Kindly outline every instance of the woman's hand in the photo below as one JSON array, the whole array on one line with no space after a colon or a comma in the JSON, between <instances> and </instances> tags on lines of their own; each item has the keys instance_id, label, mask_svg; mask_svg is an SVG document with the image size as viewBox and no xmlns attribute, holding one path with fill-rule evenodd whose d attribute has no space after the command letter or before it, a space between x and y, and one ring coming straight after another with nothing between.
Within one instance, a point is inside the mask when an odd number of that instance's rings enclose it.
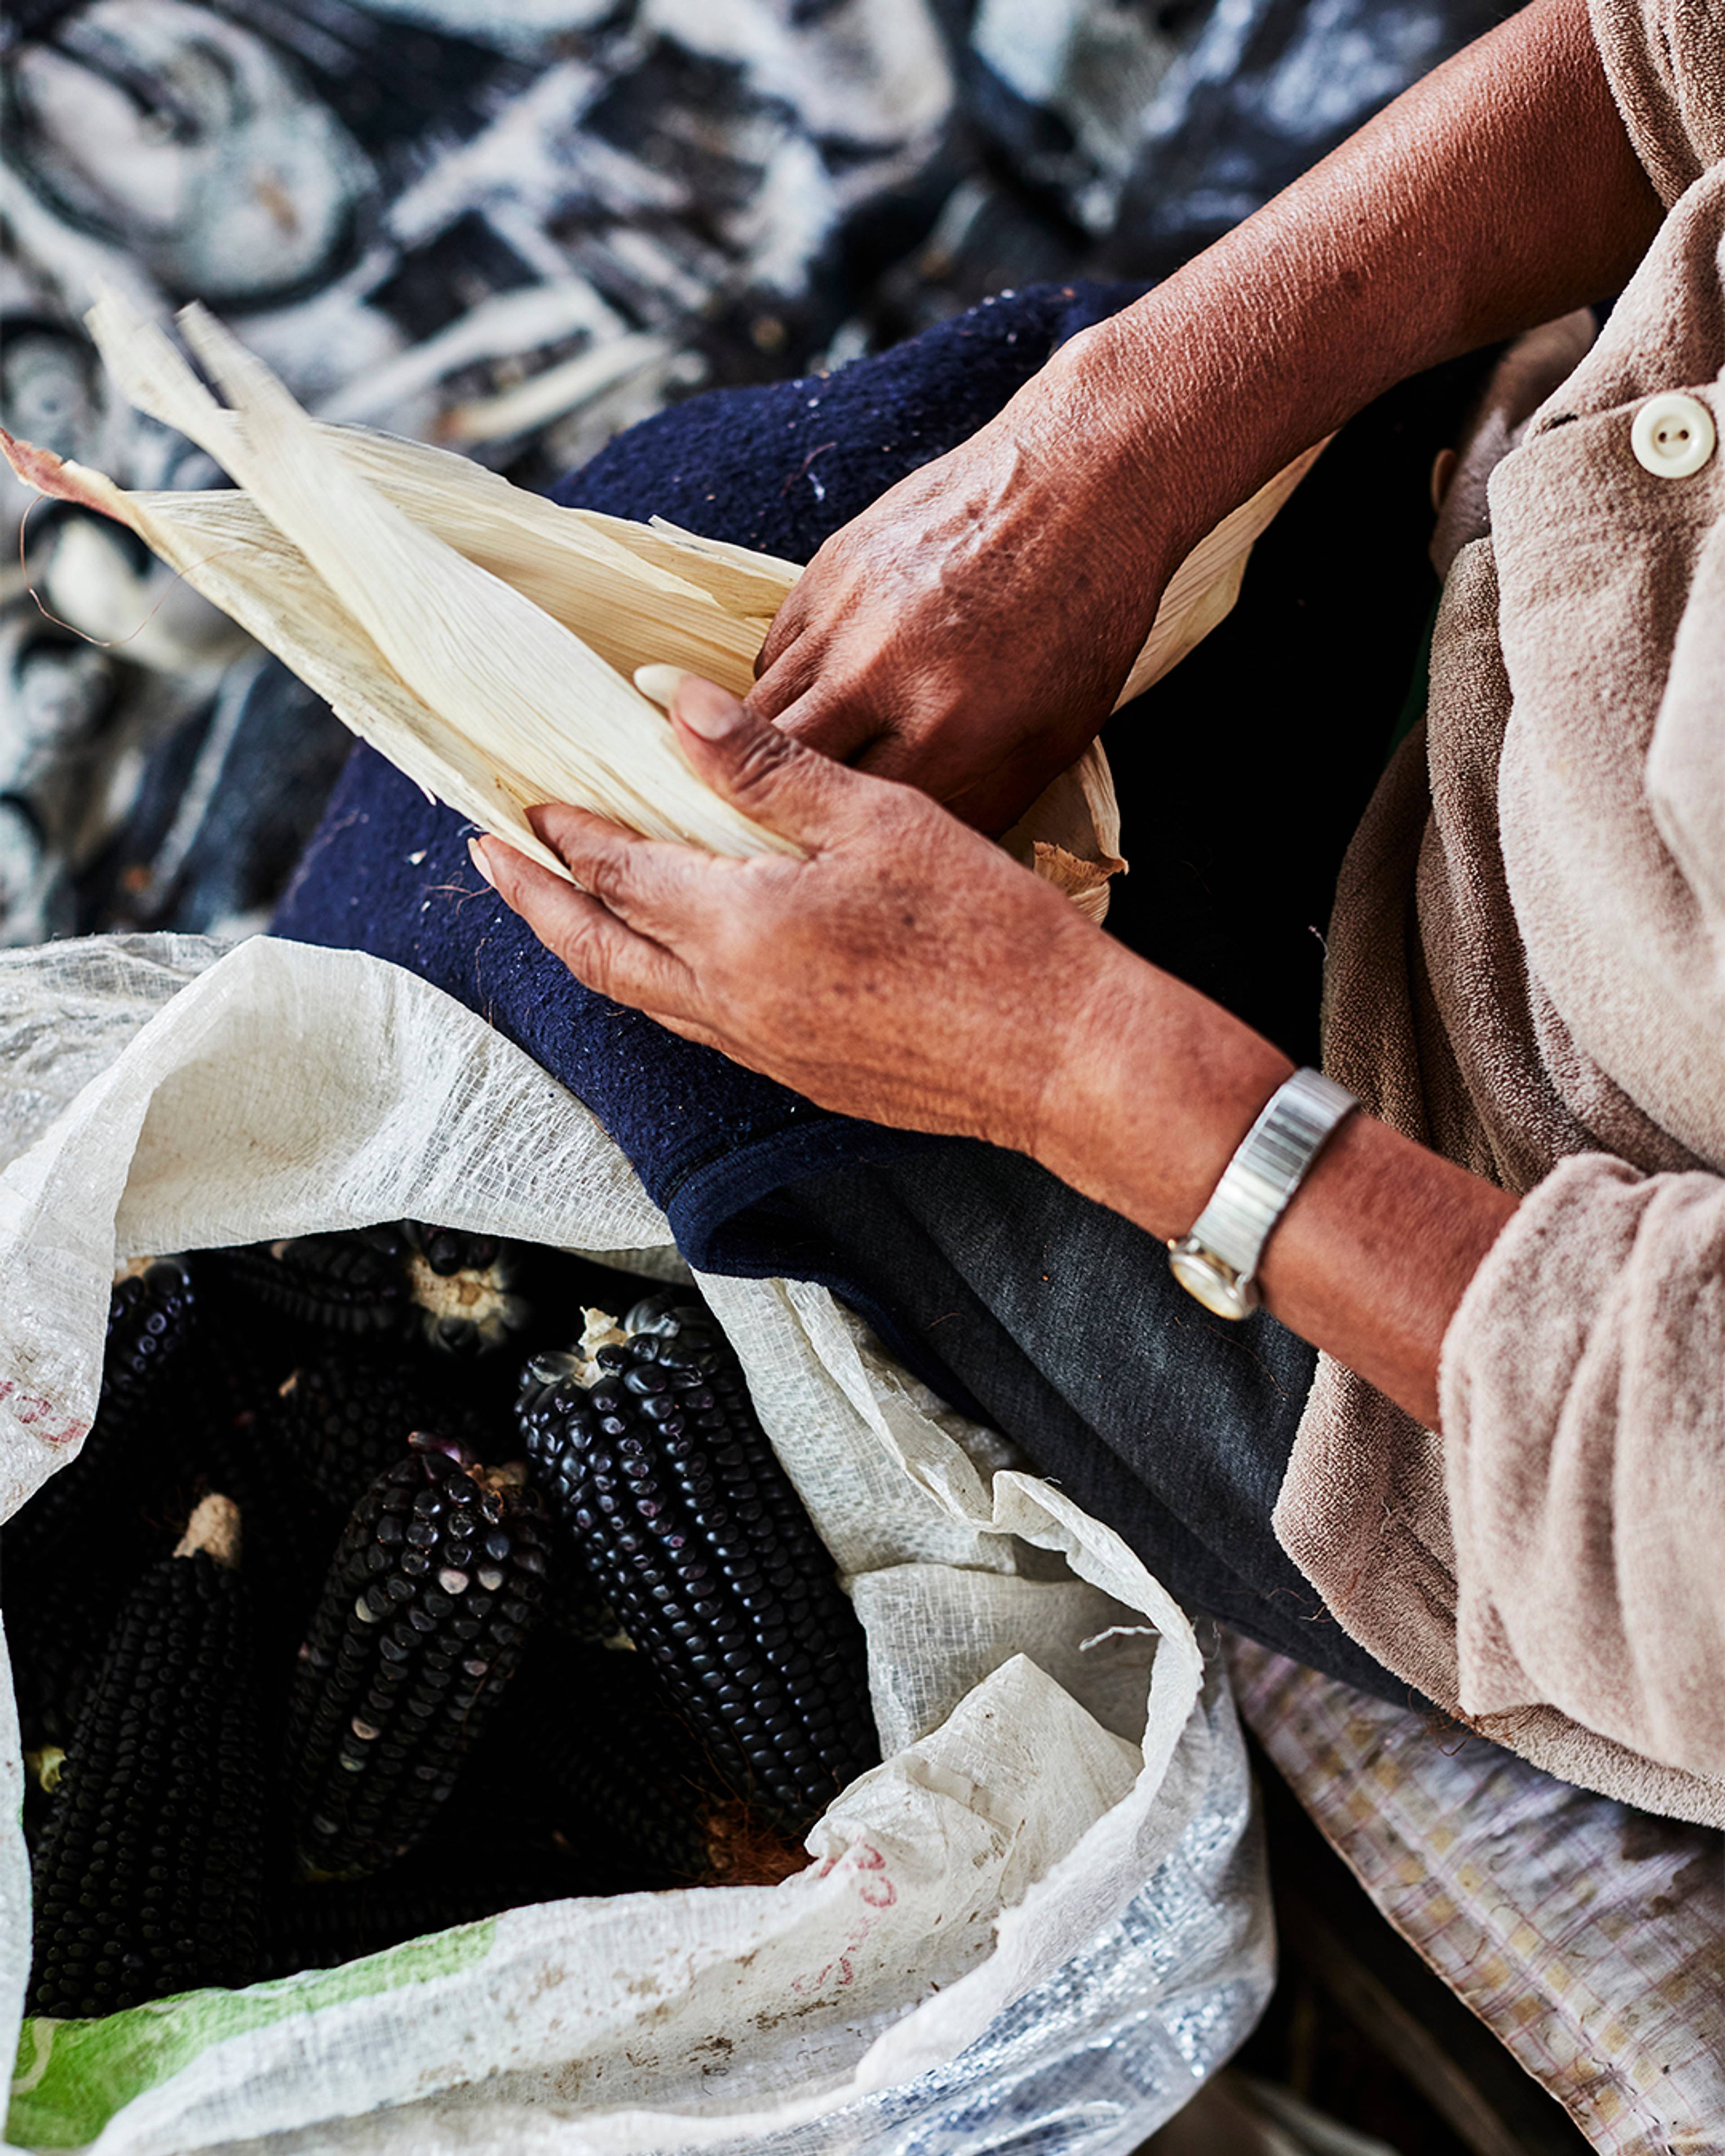
<instances>
[{"instance_id":1,"label":"woman's hand","mask_svg":"<svg viewBox=\"0 0 1725 2156\"><path fill-rule=\"evenodd\" d=\"M760 822L799 841L808 857L730 860L639 837L568 806L532 811L534 827L586 886L578 891L493 837L473 844L480 872L581 980L832 1109L907 1128L981 1137L1029 1152L1064 1180L1164 1238L1189 1229L1242 1136L1291 1066L1279 1051L1199 993L1132 956L1083 920L1066 900L915 790L846 769L792 742L718 688L685 677L673 700L673 721L694 767ZM1261 1277L1269 1306L1283 1321L1435 1424L1438 1355L1450 1312L1515 1201L1358 1113L1333 1138L1269 1243Z\"/></svg>"},{"instance_id":2,"label":"woman's hand","mask_svg":"<svg viewBox=\"0 0 1725 2156\"><path fill-rule=\"evenodd\" d=\"M1618 116L1589 27L1587 0L1536 0L1414 88L1271 203L1135 304L1076 336L968 443L903 480L823 547L781 609L763 647L751 708L829 756L924 788L979 829L1003 830L1096 733L1148 632L1163 588L1191 547L1290 461L1407 375L1622 289L1662 214Z\"/></svg>"},{"instance_id":3,"label":"woman's hand","mask_svg":"<svg viewBox=\"0 0 1725 2156\"><path fill-rule=\"evenodd\" d=\"M1142 472L1130 400L1100 401L1083 360L1086 332L1074 340L988 424L955 450L906 477L822 547L780 609L762 648L749 706L808 746L863 770L916 785L983 831L1004 830L1088 745L1103 723L1149 631L1163 586L1180 557L1158 511L1161 491Z\"/></svg>"},{"instance_id":4,"label":"woman's hand","mask_svg":"<svg viewBox=\"0 0 1725 2156\"><path fill-rule=\"evenodd\" d=\"M638 836L573 807L534 809L533 826L584 886L579 891L494 838L475 845L475 860L501 895L583 982L832 1109L906 1128L976 1136L1034 1151L1045 1097L1060 1066L1073 1005L1112 947L1058 894L917 792L848 770L798 745L713 685L685 676L672 703L681 743L696 770L756 820L801 844L808 856L728 860Z\"/></svg>"}]
</instances>

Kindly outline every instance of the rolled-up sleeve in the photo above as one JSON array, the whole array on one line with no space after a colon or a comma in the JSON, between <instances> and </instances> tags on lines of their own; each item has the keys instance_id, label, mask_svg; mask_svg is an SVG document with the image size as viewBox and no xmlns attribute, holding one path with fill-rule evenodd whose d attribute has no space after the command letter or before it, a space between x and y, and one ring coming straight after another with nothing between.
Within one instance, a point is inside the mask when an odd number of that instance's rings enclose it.
<instances>
[{"instance_id":1,"label":"rolled-up sleeve","mask_svg":"<svg viewBox=\"0 0 1725 2156\"><path fill-rule=\"evenodd\" d=\"M1541 1702L1665 1764L1725 1775L1725 1178L1702 1173L1643 1174L1606 1155L1567 1159L1528 1194L1471 1282L1447 1332L1440 1375L1445 1466L1455 1547L1461 1707L1477 1717Z\"/></svg>"},{"instance_id":2,"label":"rolled-up sleeve","mask_svg":"<svg viewBox=\"0 0 1725 2156\"><path fill-rule=\"evenodd\" d=\"M1612 90L1639 159L1667 208L1710 167L1725 157L1725 7L1712 0L1589 0L1592 28Z\"/></svg>"}]
</instances>

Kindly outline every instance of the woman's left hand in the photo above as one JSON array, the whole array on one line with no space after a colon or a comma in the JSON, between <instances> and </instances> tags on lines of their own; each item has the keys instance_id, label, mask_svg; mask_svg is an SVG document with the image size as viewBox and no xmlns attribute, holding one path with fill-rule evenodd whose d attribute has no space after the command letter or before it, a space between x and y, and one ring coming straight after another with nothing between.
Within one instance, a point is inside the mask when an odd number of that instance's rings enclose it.
<instances>
[{"instance_id":1,"label":"woman's left hand","mask_svg":"<svg viewBox=\"0 0 1725 2156\"><path fill-rule=\"evenodd\" d=\"M799 745L713 685L685 676L671 711L687 759L709 783L759 824L796 841L806 855L735 860L641 837L578 808L551 805L531 811L532 825L583 886L578 891L493 836L474 844L474 860L501 896L584 983L834 1110L904 1128L975 1136L1032 1152L1088 988L1105 978L1114 947L1060 895L918 791L850 769Z\"/></svg>"}]
</instances>

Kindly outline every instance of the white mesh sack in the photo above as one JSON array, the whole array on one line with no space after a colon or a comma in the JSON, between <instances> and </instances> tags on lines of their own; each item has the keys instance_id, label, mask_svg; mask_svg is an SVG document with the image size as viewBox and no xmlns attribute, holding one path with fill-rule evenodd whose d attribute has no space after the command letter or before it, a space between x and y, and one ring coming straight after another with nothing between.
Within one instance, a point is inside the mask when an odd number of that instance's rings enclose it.
<instances>
[{"instance_id":1,"label":"white mesh sack","mask_svg":"<svg viewBox=\"0 0 1725 2156\"><path fill-rule=\"evenodd\" d=\"M22 1774L8 1661L0 1659L0 2043L21 2022L8 2130L13 2146L182 2153L257 2143L274 2151L753 2152L763 2156L953 2156L976 2150L1123 2156L1185 2100L1251 2026L1271 1981L1268 1907L1232 1704L1182 1613L1116 1536L913 1384L823 1291L797 1282L701 1280L742 1358L763 1423L845 1576L866 1630L884 1763L850 1786L808 1836L809 1868L778 1887L704 1888L535 1905L329 1969L70 2023L20 2019L30 1957L28 1871L18 1819ZM652 1265L670 1256L668 1225L594 1117L530 1059L439 990L376 959L256 937L227 952L200 938L95 938L0 957L0 1518L74 1453L95 1407L111 1274L124 1259L413 1217Z\"/></svg>"}]
</instances>

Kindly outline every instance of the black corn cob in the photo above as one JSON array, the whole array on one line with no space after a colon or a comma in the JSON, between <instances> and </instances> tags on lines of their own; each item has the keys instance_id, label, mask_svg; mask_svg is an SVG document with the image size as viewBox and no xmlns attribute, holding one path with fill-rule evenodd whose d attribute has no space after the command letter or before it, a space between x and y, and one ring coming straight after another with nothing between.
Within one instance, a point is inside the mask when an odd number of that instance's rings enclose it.
<instances>
[{"instance_id":1,"label":"black corn cob","mask_svg":"<svg viewBox=\"0 0 1725 2156\"><path fill-rule=\"evenodd\" d=\"M232 1248L217 1254L232 1280L301 1325L362 1337L402 1329L407 1321L409 1300L407 1240L398 1226L387 1225L354 1231L335 1231Z\"/></svg>"},{"instance_id":2,"label":"black corn cob","mask_svg":"<svg viewBox=\"0 0 1725 2156\"><path fill-rule=\"evenodd\" d=\"M502 1344L526 1321L526 1305L511 1289L517 1263L515 1247L501 1240L410 1219L238 1247L220 1255L230 1278L299 1324L362 1338L395 1334L415 1337L449 1353L478 1355Z\"/></svg>"},{"instance_id":3,"label":"black corn cob","mask_svg":"<svg viewBox=\"0 0 1725 2156\"><path fill-rule=\"evenodd\" d=\"M879 1760L867 1687L865 1640L826 1552L755 1417L739 1363L717 1327L701 1306L670 1294L639 1305L622 1332L593 1313L609 1338L595 1351L537 1358L525 1375L520 1410L526 1448L557 1516L581 1549L628 1634L657 1666L673 1699L738 1796L759 1804L781 1831L800 1834L850 1779Z\"/></svg>"},{"instance_id":4,"label":"black corn cob","mask_svg":"<svg viewBox=\"0 0 1725 2156\"><path fill-rule=\"evenodd\" d=\"M82 1687L92 1674L125 1592L141 1568L171 1548L175 1533L146 1517L152 1499L172 1488L180 1477L186 1421L187 1345L201 1330L199 1294L187 1262L170 1257L134 1261L116 1281L110 1299L101 1389L95 1416L77 1456L52 1476L0 1532L0 1584L18 1679L18 1712L27 1746L65 1743Z\"/></svg>"},{"instance_id":5,"label":"black corn cob","mask_svg":"<svg viewBox=\"0 0 1725 2156\"><path fill-rule=\"evenodd\" d=\"M326 1539L326 1549L335 1540L338 1524L377 1476L400 1459L413 1431L434 1428L455 1438L479 1458L490 1463L520 1448L512 1413L488 1414L453 1395L441 1373L405 1357L337 1350L302 1363L289 1376L262 1423L263 1438L279 1445L303 1471L322 1504L336 1511ZM546 1621L575 1640L598 1642L615 1633L618 1625L589 1573L571 1554L551 1580L543 1610Z\"/></svg>"},{"instance_id":6,"label":"black corn cob","mask_svg":"<svg viewBox=\"0 0 1725 2156\"><path fill-rule=\"evenodd\" d=\"M369 1488L348 1520L300 1657L289 1712L288 1779L300 1864L314 1878L355 1877L382 1866L409 1849L429 1829L515 1667L544 1599L548 1533L541 1502L518 1466L487 1470L453 1440L416 1434L407 1455Z\"/></svg>"},{"instance_id":7,"label":"black corn cob","mask_svg":"<svg viewBox=\"0 0 1725 2156\"><path fill-rule=\"evenodd\" d=\"M625 1649L572 1645L548 1631L541 1635L463 1794L495 1816L510 1816L526 1838L554 1835L592 1876L588 1892L614 1893L706 1883L714 1877L712 1825L721 1814L737 1810L687 1726L672 1710L650 1658Z\"/></svg>"},{"instance_id":8,"label":"black corn cob","mask_svg":"<svg viewBox=\"0 0 1725 2156\"><path fill-rule=\"evenodd\" d=\"M270 1670L280 1671L284 1686L323 1582L331 1550L352 1497L339 1506L326 1502L267 1409L253 1405L256 1390L234 1365L223 1341L205 1342L198 1355L197 1409L187 1441L192 1492L220 1490L237 1502L247 1524L246 1569L254 1614Z\"/></svg>"},{"instance_id":9,"label":"black corn cob","mask_svg":"<svg viewBox=\"0 0 1725 2156\"><path fill-rule=\"evenodd\" d=\"M254 1652L237 1558L238 1512L218 1496L198 1507L177 1552L150 1568L126 1601L102 1666L90 1688L69 1744L33 1866L35 1917L31 2011L63 2018L98 2015L194 1988L252 1982L264 1967L259 1932L264 1783L254 1691Z\"/></svg>"},{"instance_id":10,"label":"black corn cob","mask_svg":"<svg viewBox=\"0 0 1725 2156\"><path fill-rule=\"evenodd\" d=\"M456 1437L482 1458L490 1451L483 1418L450 1401L448 1389L424 1364L398 1355L370 1355L338 1350L302 1362L285 1380L265 1418L274 1438L295 1461L323 1501L344 1518L362 1494L385 1470L400 1460L413 1430L435 1428ZM513 1444L513 1430L505 1426L503 1435Z\"/></svg>"},{"instance_id":11,"label":"black corn cob","mask_svg":"<svg viewBox=\"0 0 1725 2156\"><path fill-rule=\"evenodd\" d=\"M774 1834L722 1787L686 1722L671 1709L661 1677L647 1656L600 1647L570 1657L563 1713L542 1715L536 1727L543 1749L540 1773L554 1794L559 1835L599 1871L605 1892L702 1884L772 1883L804 1867L806 1854Z\"/></svg>"},{"instance_id":12,"label":"black corn cob","mask_svg":"<svg viewBox=\"0 0 1725 2156\"><path fill-rule=\"evenodd\" d=\"M146 1432L157 1435L168 1381L195 1327L199 1303L190 1270L180 1257L140 1260L117 1278L110 1297L101 1384L95 1416L76 1458L52 1476L0 1533L8 1572L30 1570L42 1552L57 1554L69 1533L80 1539L88 1528L90 1507L98 1499L97 1481L120 1499L134 1496L146 1483L151 1447Z\"/></svg>"}]
</instances>

